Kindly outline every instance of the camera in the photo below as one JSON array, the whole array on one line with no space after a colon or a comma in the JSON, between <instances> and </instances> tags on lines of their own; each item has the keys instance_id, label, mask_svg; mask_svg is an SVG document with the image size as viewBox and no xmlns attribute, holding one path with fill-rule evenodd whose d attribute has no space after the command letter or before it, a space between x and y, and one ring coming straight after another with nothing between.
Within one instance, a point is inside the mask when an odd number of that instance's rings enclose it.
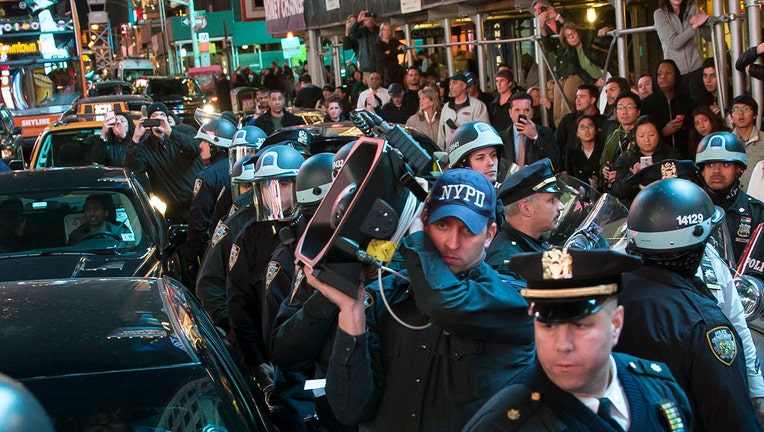
<instances>
[{"instance_id":1,"label":"camera","mask_svg":"<svg viewBox=\"0 0 764 432\"><path fill-rule=\"evenodd\" d=\"M158 119L151 119L149 118L142 121L142 125L144 128L159 127L160 125L160 120Z\"/></svg>"},{"instance_id":2,"label":"camera","mask_svg":"<svg viewBox=\"0 0 764 432\"><path fill-rule=\"evenodd\" d=\"M543 5L540 9L540 12L546 12L548 9L548 7L544 6Z\"/></svg>"}]
</instances>

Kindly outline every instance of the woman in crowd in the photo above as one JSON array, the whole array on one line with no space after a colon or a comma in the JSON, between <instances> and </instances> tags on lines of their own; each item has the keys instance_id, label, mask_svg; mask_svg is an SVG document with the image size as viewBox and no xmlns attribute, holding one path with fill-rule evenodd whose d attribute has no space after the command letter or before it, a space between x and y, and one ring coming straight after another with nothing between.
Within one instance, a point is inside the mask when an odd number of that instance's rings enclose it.
<instances>
[{"instance_id":1,"label":"woman in crowd","mask_svg":"<svg viewBox=\"0 0 764 432\"><path fill-rule=\"evenodd\" d=\"M618 158L612 167L616 172L616 177L611 192L628 207L639 191L638 185L628 181L628 177L645 167L666 159L681 159L679 152L672 147L664 144L660 126L655 119L650 116L644 115L637 119L635 126L635 139L637 146L631 148Z\"/></svg>"},{"instance_id":2,"label":"woman in crowd","mask_svg":"<svg viewBox=\"0 0 764 432\"><path fill-rule=\"evenodd\" d=\"M575 128L576 136L576 145L567 150L566 159L566 172L570 175L590 184L593 188L597 189L600 181L600 170L599 162L604 146L603 142L598 135L594 117L590 115L582 115L577 119Z\"/></svg>"},{"instance_id":3,"label":"woman in crowd","mask_svg":"<svg viewBox=\"0 0 764 432\"><path fill-rule=\"evenodd\" d=\"M389 22L383 22L380 27L380 39L374 45L374 53L376 62L375 71L381 75L383 80L383 86L388 87L392 82L401 83L402 74L402 70L397 56L402 53L404 48L400 41L394 37L394 30Z\"/></svg>"},{"instance_id":4,"label":"woman in crowd","mask_svg":"<svg viewBox=\"0 0 764 432\"><path fill-rule=\"evenodd\" d=\"M324 122L327 123L341 122L346 120L342 113L341 99L336 95L331 95L326 101L326 113L324 117Z\"/></svg>"},{"instance_id":5,"label":"woman in crowd","mask_svg":"<svg viewBox=\"0 0 764 432\"><path fill-rule=\"evenodd\" d=\"M663 50L664 58L675 62L681 74L681 78L677 76L678 82L683 93L691 95L701 95L705 91L702 80L703 60L699 45L695 42L695 36L698 30L704 39L710 40L711 32L710 27L704 25L708 21L709 15L700 12L699 7L691 0L659 0L658 9L654 11L654 22Z\"/></svg>"},{"instance_id":6,"label":"woman in crowd","mask_svg":"<svg viewBox=\"0 0 764 432\"><path fill-rule=\"evenodd\" d=\"M689 133L687 155L694 160L698 145L703 137L713 132L725 131L729 131L720 117L713 112L711 108L705 105L699 105L691 112L691 118L693 123L693 127Z\"/></svg>"},{"instance_id":7,"label":"woman in crowd","mask_svg":"<svg viewBox=\"0 0 764 432\"><path fill-rule=\"evenodd\" d=\"M424 133L431 138L434 142L438 142L438 128L440 117L441 106L438 95L431 87L426 87L418 92L419 100L419 111L407 119L406 125L418 130Z\"/></svg>"},{"instance_id":8,"label":"woman in crowd","mask_svg":"<svg viewBox=\"0 0 764 432\"><path fill-rule=\"evenodd\" d=\"M117 113L110 113L106 115L100 136L93 145L91 152L91 159L93 163L101 164L106 166L119 167L124 166L124 159L127 146L131 143L134 130L134 123L127 114L121 112Z\"/></svg>"}]
</instances>

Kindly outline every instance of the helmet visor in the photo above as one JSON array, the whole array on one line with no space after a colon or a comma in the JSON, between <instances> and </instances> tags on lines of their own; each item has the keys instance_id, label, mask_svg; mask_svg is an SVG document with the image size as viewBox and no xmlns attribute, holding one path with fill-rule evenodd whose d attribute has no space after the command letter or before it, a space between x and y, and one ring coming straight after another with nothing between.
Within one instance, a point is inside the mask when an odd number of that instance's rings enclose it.
<instances>
[{"instance_id":1,"label":"helmet visor","mask_svg":"<svg viewBox=\"0 0 764 432\"><path fill-rule=\"evenodd\" d=\"M256 212L257 221L284 221L292 219L296 215L297 203L295 189L295 177L290 177L286 178L257 180L253 182L254 190L254 195L253 199Z\"/></svg>"},{"instance_id":2,"label":"helmet visor","mask_svg":"<svg viewBox=\"0 0 764 432\"><path fill-rule=\"evenodd\" d=\"M235 163L240 159L245 156L250 155L254 155L257 151L256 147L250 146L233 146L229 148L228 159L229 157L229 173L233 174L233 168Z\"/></svg>"}]
</instances>

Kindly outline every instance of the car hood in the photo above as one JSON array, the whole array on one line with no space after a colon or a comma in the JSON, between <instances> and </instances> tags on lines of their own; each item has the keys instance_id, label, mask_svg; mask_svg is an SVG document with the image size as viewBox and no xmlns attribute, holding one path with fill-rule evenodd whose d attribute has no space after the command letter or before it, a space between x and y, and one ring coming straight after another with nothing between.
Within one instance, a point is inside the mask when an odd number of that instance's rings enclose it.
<instances>
[{"instance_id":1,"label":"car hood","mask_svg":"<svg viewBox=\"0 0 764 432\"><path fill-rule=\"evenodd\" d=\"M129 257L108 255L54 254L47 255L36 255L5 257L0 258L0 280L5 281L28 280L32 274L35 279L83 278L97 278L121 276L156 276L160 267L158 261L134 256Z\"/></svg>"}]
</instances>

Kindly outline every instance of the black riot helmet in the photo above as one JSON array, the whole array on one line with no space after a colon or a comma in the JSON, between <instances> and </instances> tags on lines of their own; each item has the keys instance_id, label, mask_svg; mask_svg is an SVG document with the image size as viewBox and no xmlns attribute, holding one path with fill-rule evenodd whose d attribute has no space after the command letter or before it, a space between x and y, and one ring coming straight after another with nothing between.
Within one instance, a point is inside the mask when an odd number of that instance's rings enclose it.
<instances>
[{"instance_id":1,"label":"black riot helmet","mask_svg":"<svg viewBox=\"0 0 764 432\"><path fill-rule=\"evenodd\" d=\"M211 145L227 149L231 146L232 141L237 129L236 125L228 120L223 118L213 118L208 122L201 126L196 134L195 138L209 142Z\"/></svg>"},{"instance_id":2,"label":"black riot helmet","mask_svg":"<svg viewBox=\"0 0 764 432\"><path fill-rule=\"evenodd\" d=\"M344 145L335 153L333 161L332 170L332 178L336 178L337 175L343 166L345 162L351 151L357 142L357 140L354 140Z\"/></svg>"},{"instance_id":3,"label":"black riot helmet","mask_svg":"<svg viewBox=\"0 0 764 432\"><path fill-rule=\"evenodd\" d=\"M335 155L327 152L314 155L309 158L303 163L298 172L295 185L297 202L301 207L303 213L313 214L318 205L331 186L333 180L332 173L332 167Z\"/></svg>"},{"instance_id":4,"label":"black riot helmet","mask_svg":"<svg viewBox=\"0 0 764 432\"><path fill-rule=\"evenodd\" d=\"M709 196L698 186L687 180L676 178L670 178L653 183L638 193L633 202L627 220L628 249L645 257L680 253L703 246L714 228L724 217L724 211L713 204Z\"/></svg>"},{"instance_id":5,"label":"black riot helmet","mask_svg":"<svg viewBox=\"0 0 764 432\"><path fill-rule=\"evenodd\" d=\"M44 408L31 392L19 382L5 375L0 374L0 411L2 414L2 419L0 422L0 432L23 432L27 431L44 432L53 432L55 429Z\"/></svg>"}]
</instances>

